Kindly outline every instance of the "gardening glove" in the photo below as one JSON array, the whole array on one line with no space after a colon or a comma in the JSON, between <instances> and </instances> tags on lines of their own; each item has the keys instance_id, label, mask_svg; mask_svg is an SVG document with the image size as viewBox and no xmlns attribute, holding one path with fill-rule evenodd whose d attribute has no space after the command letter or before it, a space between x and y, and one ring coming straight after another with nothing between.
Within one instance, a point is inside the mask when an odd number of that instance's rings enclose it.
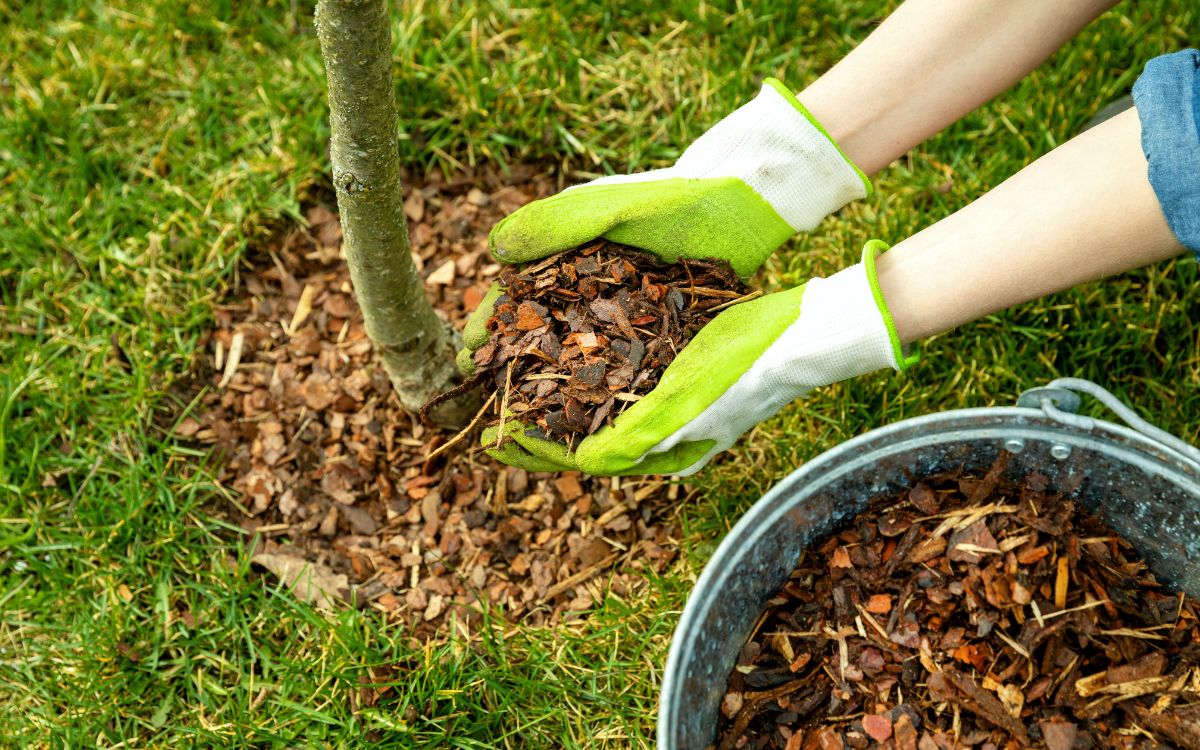
<instances>
[{"instance_id":1,"label":"gardening glove","mask_svg":"<svg viewBox=\"0 0 1200 750\"><path fill-rule=\"evenodd\" d=\"M812 230L822 219L850 201L870 194L871 184L782 82L768 77L758 96L713 126L685 150L673 166L635 174L604 177L526 205L496 224L488 239L493 256L502 263L524 263L579 246L598 237L644 249L671 263L681 257L727 259L740 276L749 277L792 233Z\"/></svg>"},{"instance_id":2,"label":"gardening glove","mask_svg":"<svg viewBox=\"0 0 1200 750\"><path fill-rule=\"evenodd\" d=\"M814 388L884 368L905 369L917 359L904 353L875 276L874 259L887 245L875 240L866 245L861 262L826 279L814 278L802 286L733 306L718 315L681 351L651 392L616 418L614 422L582 440L573 454L515 423L505 424L505 432L512 440L488 452L505 462L551 472L573 467L595 475L660 474L689 475L699 470L716 454L730 447L741 434ZM496 430L491 431L491 444L495 444Z\"/></svg>"},{"instance_id":3,"label":"gardening glove","mask_svg":"<svg viewBox=\"0 0 1200 750\"><path fill-rule=\"evenodd\" d=\"M861 262L826 279L814 278L802 286L730 307L705 326L666 370L655 389L577 447L576 462L583 471L599 475L667 473L685 476L698 471L716 454L729 448L741 434L812 389L884 368L905 369L916 360L904 353L876 278L874 257L888 246L875 240L865 246Z\"/></svg>"},{"instance_id":4,"label":"gardening glove","mask_svg":"<svg viewBox=\"0 0 1200 750\"><path fill-rule=\"evenodd\" d=\"M722 120L688 147L672 167L635 174L604 177L522 207L495 225L488 240L492 254L500 263L525 263L579 246L599 237L644 249L671 263L682 257L725 259L745 279L793 233L813 229L824 217L854 199L867 196L872 188L866 176L854 165L782 82L768 77L757 97ZM494 285L472 315L464 333L465 349L459 353L458 366L468 376L475 369L470 353L487 341L486 321L501 290Z\"/></svg>"}]
</instances>

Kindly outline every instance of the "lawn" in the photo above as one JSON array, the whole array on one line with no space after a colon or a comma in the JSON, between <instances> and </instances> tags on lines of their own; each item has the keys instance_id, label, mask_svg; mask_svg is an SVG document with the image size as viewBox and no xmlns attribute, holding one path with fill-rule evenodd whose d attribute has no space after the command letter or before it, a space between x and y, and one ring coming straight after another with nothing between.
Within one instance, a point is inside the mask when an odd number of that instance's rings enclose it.
<instances>
[{"instance_id":1,"label":"lawn","mask_svg":"<svg viewBox=\"0 0 1200 750\"><path fill-rule=\"evenodd\" d=\"M245 540L211 512L229 499L203 450L170 439L215 301L236 289L244 255L286 222L299 220L305 197L326 192L324 76L307 3L0 1L0 458L0 745L7 747L388 747L413 748L651 746L658 683L672 628L694 578L724 531L772 483L821 451L877 425L942 409L1012 403L1020 390L1066 374L1091 378L1116 391L1169 431L1195 442L1200 432L1200 331L1187 311L1200 302L1195 261L1182 259L1016 308L922 344L923 362L901 377L882 373L825 389L754 430L734 452L694 480L706 490L682 510L682 556L673 569L632 598L611 597L580 622L548 630L496 622L480 642L449 641L414 650L406 634L371 612L324 617L250 571ZM600 2L463 3L412 0L393 9L403 158L413 173L535 161L556 164L571 178L666 164L702 130L753 94L762 75L777 75L797 90L854 46L893 4L834 1L738 3L734 11L680 1L612 9ZM883 171L870 199L852 205L775 257L759 282L782 287L851 263L869 236L896 241L963 205L1078 131L1097 110L1129 88L1146 59L1187 45L1199 19L1190 3L1157 1L1120 4L1019 85ZM395 698L356 712L348 698L372 667L399 666Z\"/></svg>"}]
</instances>

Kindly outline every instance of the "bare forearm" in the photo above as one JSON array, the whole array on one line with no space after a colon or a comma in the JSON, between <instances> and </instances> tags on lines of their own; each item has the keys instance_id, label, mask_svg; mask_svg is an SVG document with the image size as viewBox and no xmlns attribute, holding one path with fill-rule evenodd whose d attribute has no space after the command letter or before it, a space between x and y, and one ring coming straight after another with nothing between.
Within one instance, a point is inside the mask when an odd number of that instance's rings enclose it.
<instances>
[{"instance_id":1,"label":"bare forearm","mask_svg":"<svg viewBox=\"0 0 1200 750\"><path fill-rule=\"evenodd\" d=\"M799 94L799 99L826 128L850 159L868 174L875 173L925 139L998 94L1054 53L1063 43L1117 0L907 0L855 49L828 72Z\"/></svg>"},{"instance_id":2,"label":"bare forearm","mask_svg":"<svg viewBox=\"0 0 1200 750\"><path fill-rule=\"evenodd\" d=\"M947 330L990 313L1067 288L1174 256L1183 251L1167 224L1147 176L1147 164L1140 146L1140 125L1136 111L1130 110L1052 151L970 205L895 246L877 260L879 282L901 338L906 343Z\"/></svg>"}]
</instances>

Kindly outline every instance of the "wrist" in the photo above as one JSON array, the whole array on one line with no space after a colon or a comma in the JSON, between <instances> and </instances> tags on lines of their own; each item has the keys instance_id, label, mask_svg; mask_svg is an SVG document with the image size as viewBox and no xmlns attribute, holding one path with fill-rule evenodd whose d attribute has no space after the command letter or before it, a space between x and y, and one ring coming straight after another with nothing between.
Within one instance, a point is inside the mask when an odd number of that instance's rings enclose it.
<instances>
[{"instance_id":1,"label":"wrist","mask_svg":"<svg viewBox=\"0 0 1200 750\"><path fill-rule=\"evenodd\" d=\"M780 79L769 77L764 80L764 86L769 86L782 96L786 102L792 105L832 146L859 179L863 186L865 193L863 197L869 196L873 191L872 183L867 175L846 152L839 143L840 138L836 137L820 121Z\"/></svg>"},{"instance_id":2,"label":"wrist","mask_svg":"<svg viewBox=\"0 0 1200 750\"><path fill-rule=\"evenodd\" d=\"M905 352L875 278L874 256L883 247L883 243L871 242L864 248L863 261L826 278L815 278L806 283L797 320L777 340L764 357L777 373L772 379L787 384L792 396L801 395L812 388L845 380L882 369L904 370L917 360Z\"/></svg>"},{"instance_id":3,"label":"wrist","mask_svg":"<svg viewBox=\"0 0 1200 750\"><path fill-rule=\"evenodd\" d=\"M908 317L903 315L898 322L892 311L888 297L885 293L885 281L891 280L885 273L889 270L886 253L882 259L877 257L890 247L881 240L870 240L864 247L862 263L874 303L887 332L889 344L892 350L894 361L893 366L900 371L906 369L917 361L917 355L907 353L905 347L915 339L906 338ZM881 282L881 264L885 275Z\"/></svg>"}]
</instances>

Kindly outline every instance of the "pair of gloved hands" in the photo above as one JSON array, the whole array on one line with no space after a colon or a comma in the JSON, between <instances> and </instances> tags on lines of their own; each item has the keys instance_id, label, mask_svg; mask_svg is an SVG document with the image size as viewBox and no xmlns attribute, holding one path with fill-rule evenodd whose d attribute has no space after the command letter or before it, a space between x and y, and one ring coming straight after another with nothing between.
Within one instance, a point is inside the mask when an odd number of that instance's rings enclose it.
<instances>
[{"instance_id":1,"label":"pair of gloved hands","mask_svg":"<svg viewBox=\"0 0 1200 750\"><path fill-rule=\"evenodd\" d=\"M912 363L902 350L874 273L874 257L887 246L874 240L864 248L862 262L825 279L815 278L800 287L739 304L722 312L696 335L664 372L656 388L606 426L579 442L573 452L516 419L504 420L505 440L498 440L497 428L486 429L481 439L489 454L506 463L535 471L581 470L597 475L694 473L751 427L814 388L887 367L902 369ZM490 250L499 263L516 264L533 261L602 237L649 251L668 262L680 257L725 259L745 279L795 232L812 230L824 217L854 199L870 194L870 182L780 81L768 78L758 96L712 127L682 154L673 167L636 174L601 178L521 208L497 224L490 236ZM489 339L485 326L501 289L495 285L467 322L459 367L468 375L474 367L471 352Z\"/></svg>"}]
</instances>

